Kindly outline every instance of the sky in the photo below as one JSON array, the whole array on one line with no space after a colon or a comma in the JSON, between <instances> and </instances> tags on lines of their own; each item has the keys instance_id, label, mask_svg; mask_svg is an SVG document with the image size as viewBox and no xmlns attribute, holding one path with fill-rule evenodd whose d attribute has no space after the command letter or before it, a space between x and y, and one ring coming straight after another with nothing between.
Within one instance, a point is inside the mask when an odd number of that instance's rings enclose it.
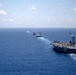
<instances>
[{"instance_id":1,"label":"sky","mask_svg":"<svg viewBox=\"0 0 76 75\"><path fill-rule=\"evenodd\" d=\"M76 0L0 0L0 28L76 28Z\"/></svg>"}]
</instances>

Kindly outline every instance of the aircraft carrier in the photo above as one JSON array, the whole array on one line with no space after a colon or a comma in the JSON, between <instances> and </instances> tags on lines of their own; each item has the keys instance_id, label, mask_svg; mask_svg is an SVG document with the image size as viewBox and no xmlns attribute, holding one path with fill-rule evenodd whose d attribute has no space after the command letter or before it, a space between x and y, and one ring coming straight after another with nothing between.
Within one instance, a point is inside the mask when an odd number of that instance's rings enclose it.
<instances>
[{"instance_id":1,"label":"aircraft carrier","mask_svg":"<svg viewBox=\"0 0 76 75\"><path fill-rule=\"evenodd\" d=\"M65 42L55 41L52 43L53 47L54 50L61 53L76 53L75 40L75 35L74 35L71 33L68 34L71 36L71 40L69 42Z\"/></svg>"}]
</instances>

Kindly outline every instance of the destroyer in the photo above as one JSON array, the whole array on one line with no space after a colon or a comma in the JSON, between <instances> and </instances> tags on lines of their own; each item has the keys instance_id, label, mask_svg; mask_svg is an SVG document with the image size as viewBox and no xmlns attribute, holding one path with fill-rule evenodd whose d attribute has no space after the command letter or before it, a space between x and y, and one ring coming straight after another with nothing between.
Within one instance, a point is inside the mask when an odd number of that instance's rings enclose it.
<instances>
[{"instance_id":1,"label":"destroyer","mask_svg":"<svg viewBox=\"0 0 76 75\"><path fill-rule=\"evenodd\" d=\"M65 53L76 53L75 40L75 35L74 35L71 33L68 34L71 36L71 40L69 42L65 42L55 41L52 43L53 47L54 50L58 52Z\"/></svg>"},{"instance_id":2,"label":"destroyer","mask_svg":"<svg viewBox=\"0 0 76 75\"><path fill-rule=\"evenodd\" d=\"M33 35L37 37L42 37L41 33L37 33L37 35L34 31Z\"/></svg>"}]
</instances>

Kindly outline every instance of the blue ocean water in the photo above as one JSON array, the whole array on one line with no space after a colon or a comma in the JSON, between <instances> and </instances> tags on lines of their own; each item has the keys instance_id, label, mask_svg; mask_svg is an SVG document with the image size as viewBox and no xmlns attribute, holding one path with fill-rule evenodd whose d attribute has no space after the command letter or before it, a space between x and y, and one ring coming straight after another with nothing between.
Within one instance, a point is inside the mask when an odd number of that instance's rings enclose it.
<instances>
[{"instance_id":1,"label":"blue ocean water","mask_svg":"<svg viewBox=\"0 0 76 75\"><path fill-rule=\"evenodd\" d=\"M70 31L75 34L76 34L76 29L60 29L50 28L52 29L48 28L47 30L47 28L41 29L31 29L33 28L27 29L18 29L14 28L16 29L0 29L0 75L76 75L76 55L74 54L61 54L54 51L53 52L52 45L50 45L50 43L56 40L61 41L67 41L67 43L70 39L69 34L68 36L69 31ZM43 36L44 37L38 38L37 38L31 34L34 32L38 33L41 32Z\"/></svg>"}]
</instances>

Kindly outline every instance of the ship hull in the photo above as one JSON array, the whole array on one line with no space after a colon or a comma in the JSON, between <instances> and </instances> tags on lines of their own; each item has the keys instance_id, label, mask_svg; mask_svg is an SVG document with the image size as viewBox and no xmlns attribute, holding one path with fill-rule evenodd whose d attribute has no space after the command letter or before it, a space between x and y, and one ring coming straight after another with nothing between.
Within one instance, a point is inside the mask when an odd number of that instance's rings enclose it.
<instances>
[{"instance_id":1,"label":"ship hull","mask_svg":"<svg viewBox=\"0 0 76 75\"><path fill-rule=\"evenodd\" d=\"M40 34L39 36L35 36L38 37L42 37Z\"/></svg>"},{"instance_id":2,"label":"ship hull","mask_svg":"<svg viewBox=\"0 0 76 75\"><path fill-rule=\"evenodd\" d=\"M53 50L60 53L76 53L76 49L74 49L62 48L57 46L53 46Z\"/></svg>"}]
</instances>

